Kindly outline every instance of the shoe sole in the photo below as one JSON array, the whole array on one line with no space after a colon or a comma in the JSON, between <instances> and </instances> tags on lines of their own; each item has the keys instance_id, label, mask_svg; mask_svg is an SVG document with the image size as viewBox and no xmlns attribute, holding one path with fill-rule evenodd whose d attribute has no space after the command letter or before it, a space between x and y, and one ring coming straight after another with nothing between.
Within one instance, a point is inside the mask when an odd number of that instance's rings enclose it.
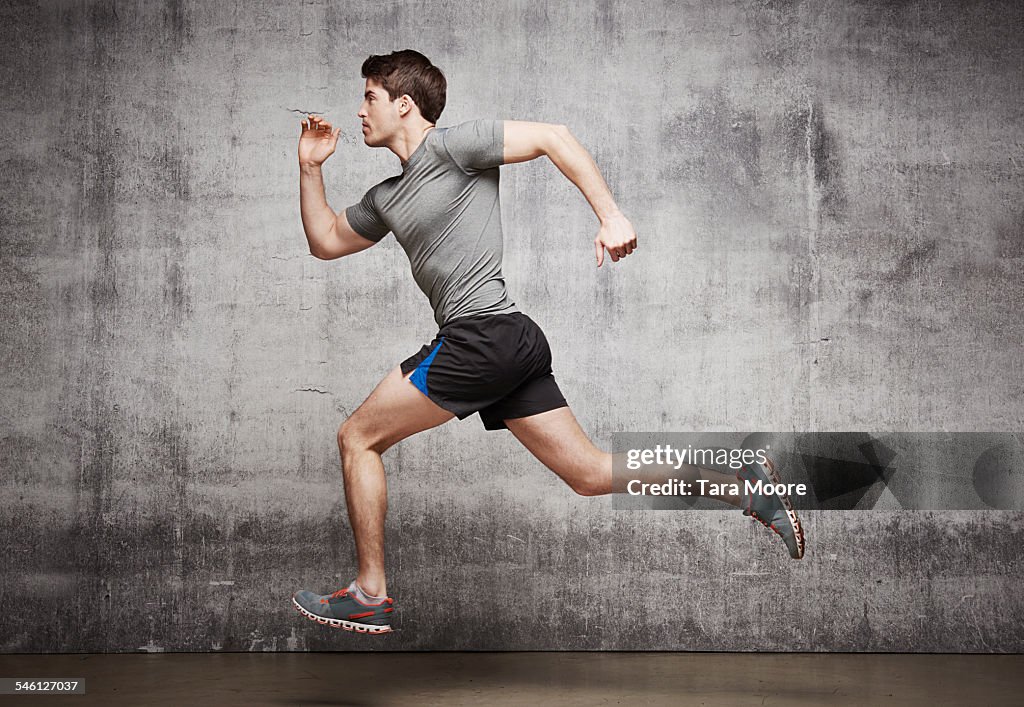
<instances>
[{"instance_id":1,"label":"shoe sole","mask_svg":"<svg viewBox=\"0 0 1024 707\"><path fill-rule=\"evenodd\" d=\"M329 626L333 628L341 628L348 631L367 634L380 634L392 632L390 624L385 626L364 624L345 620L329 618L316 615L303 608L293 597L292 601L294 606L303 616L320 624Z\"/></svg>"},{"instance_id":2,"label":"shoe sole","mask_svg":"<svg viewBox=\"0 0 1024 707\"><path fill-rule=\"evenodd\" d=\"M787 494L774 494L782 503L788 519L794 532L798 547L798 556L792 559L802 559L805 551L805 539L801 524L797 516L790 500ZM763 466L767 471L772 484L782 484L781 478L777 472L772 461L766 458Z\"/></svg>"}]
</instances>

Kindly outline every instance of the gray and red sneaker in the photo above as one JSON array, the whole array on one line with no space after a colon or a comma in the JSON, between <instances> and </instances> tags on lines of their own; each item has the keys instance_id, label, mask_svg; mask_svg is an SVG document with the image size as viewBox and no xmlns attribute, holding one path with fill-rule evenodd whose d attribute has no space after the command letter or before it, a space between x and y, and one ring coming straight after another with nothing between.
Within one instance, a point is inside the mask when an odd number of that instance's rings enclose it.
<instances>
[{"instance_id":1,"label":"gray and red sneaker","mask_svg":"<svg viewBox=\"0 0 1024 707\"><path fill-rule=\"evenodd\" d=\"M805 547L805 539L802 527L787 494L765 494L747 493L744 485L743 493L746 500L743 513L754 518L777 533L784 541L792 558L799 559L803 558ZM756 462L744 466L736 476L742 481L761 481L765 484L780 484L781 480L770 459L766 459L765 465Z\"/></svg>"},{"instance_id":2,"label":"gray and red sneaker","mask_svg":"<svg viewBox=\"0 0 1024 707\"><path fill-rule=\"evenodd\" d=\"M356 632L376 634L392 632L390 621L394 607L392 598L384 598L378 603L365 603L355 596L349 589L345 588L328 595L318 595L305 589L295 593L292 599L294 606L304 616L321 624Z\"/></svg>"}]
</instances>

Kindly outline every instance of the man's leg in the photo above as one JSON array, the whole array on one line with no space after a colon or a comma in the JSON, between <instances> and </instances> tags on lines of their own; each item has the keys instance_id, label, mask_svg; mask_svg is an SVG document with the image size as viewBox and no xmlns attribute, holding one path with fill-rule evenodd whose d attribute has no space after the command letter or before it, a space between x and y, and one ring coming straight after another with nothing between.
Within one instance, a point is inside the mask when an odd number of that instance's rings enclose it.
<instances>
[{"instance_id":1,"label":"man's leg","mask_svg":"<svg viewBox=\"0 0 1024 707\"><path fill-rule=\"evenodd\" d=\"M527 417L504 420L507 427L528 450L580 495L593 496L625 491L625 489L613 489L613 462L618 461L624 465L624 459L615 460L617 456L597 448L581 428L568 406ZM664 481L669 478L677 478L692 483L700 478L720 485L738 483L735 476L692 465L672 466L647 465L631 474L632 478L648 479L652 482ZM738 507L741 503L740 497L732 494L708 496Z\"/></svg>"},{"instance_id":2,"label":"man's leg","mask_svg":"<svg viewBox=\"0 0 1024 707\"><path fill-rule=\"evenodd\" d=\"M587 496L624 492L626 488L613 488L613 470L614 456L597 448L582 430L567 406L531 416L504 420L507 427L538 459L559 476L577 493ZM787 496L774 494L710 495L733 506L744 508L744 514L750 515L779 535L785 543L792 558L803 558L805 542L802 527ZM648 465L630 473L630 477L653 482L662 482L672 477L692 483L703 478L723 489L737 485L737 477L701 467L685 465L676 470L673 465ZM775 484L780 483L772 463L763 465L755 464L744 468L745 478Z\"/></svg>"},{"instance_id":3,"label":"man's leg","mask_svg":"<svg viewBox=\"0 0 1024 707\"><path fill-rule=\"evenodd\" d=\"M358 562L357 584L368 594L384 597L387 592L384 565L384 528L387 505L386 479L381 455L394 444L418 432L443 424L454 417L452 413L436 405L402 375L400 368L396 367L383 379L362 404L341 426L338 433L338 441L342 464L347 509L355 539Z\"/></svg>"}]
</instances>

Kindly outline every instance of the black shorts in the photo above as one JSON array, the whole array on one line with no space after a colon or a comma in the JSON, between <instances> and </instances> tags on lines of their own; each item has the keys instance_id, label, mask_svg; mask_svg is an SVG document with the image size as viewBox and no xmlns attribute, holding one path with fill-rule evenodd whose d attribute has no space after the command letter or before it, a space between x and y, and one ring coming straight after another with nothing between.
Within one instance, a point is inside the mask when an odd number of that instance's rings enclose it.
<instances>
[{"instance_id":1,"label":"black shorts","mask_svg":"<svg viewBox=\"0 0 1024 707\"><path fill-rule=\"evenodd\" d=\"M522 312L504 314L480 315L456 319L441 328L434 340L400 364L403 375L413 371L410 381L433 402L456 415L461 420L478 411L486 430L506 429L505 419L520 418L568 406L552 375L550 347L540 327Z\"/></svg>"}]
</instances>

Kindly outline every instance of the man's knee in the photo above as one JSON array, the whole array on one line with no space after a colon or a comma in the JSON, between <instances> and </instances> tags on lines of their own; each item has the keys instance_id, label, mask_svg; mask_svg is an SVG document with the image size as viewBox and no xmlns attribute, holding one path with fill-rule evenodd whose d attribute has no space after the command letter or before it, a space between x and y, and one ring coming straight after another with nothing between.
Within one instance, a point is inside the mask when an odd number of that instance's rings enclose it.
<instances>
[{"instance_id":1,"label":"man's knee","mask_svg":"<svg viewBox=\"0 0 1024 707\"><path fill-rule=\"evenodd\" d=\"M342 454L365 451L376 451L383 454L384 449L378 449L381 445L380 440L376 438L362 425L357 417L353 415L348 417L339 427L337 436L339 448Z\"/></svg>"},{"instance_id":2,"label":"man's knee","mask_svg":"<svg viewBox=\"0 0 1024 707\"><path fill-rule=\"evenodd\" d=\"M599 475L595 473L587 473L586 475L574 478L569 484L573 491L579 495L585 497L592 497L606 494L610 491L604 479Z\"/></svg>"},{"instance_id":3,"label":"man's knee","mask_svg":"<svg viewBox=\"0 0 1024 707\"><path fill-rule=\"evenodd\" d=\"M572 490L580 496L589 497L603 495L610 492L610 480L602 467L604 461L602 453L598 453L584 463L577 463L568 475L564 477Z\"/></svg>"}]
</instances>

